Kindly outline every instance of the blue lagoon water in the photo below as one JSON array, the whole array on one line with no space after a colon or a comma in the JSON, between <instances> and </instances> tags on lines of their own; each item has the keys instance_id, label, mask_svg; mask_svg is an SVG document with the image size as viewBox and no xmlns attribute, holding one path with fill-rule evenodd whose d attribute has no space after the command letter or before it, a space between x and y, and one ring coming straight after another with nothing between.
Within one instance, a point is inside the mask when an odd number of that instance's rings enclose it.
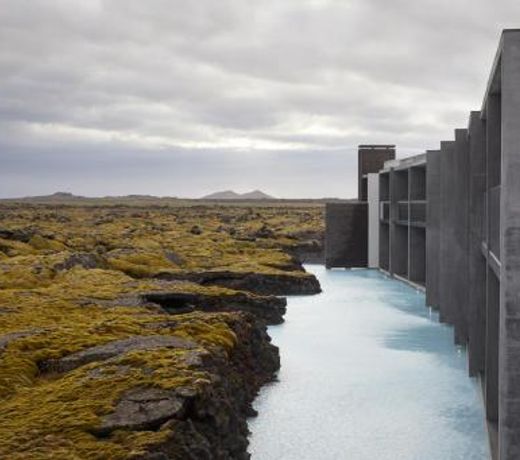
<instances>
[{"instance_id":1,"label":"blue lagoon water","mask_svg":"<svg viewBox=\"0 0 520 460\"><path fill-rule=\"evenodd\" d=\"M274 343L280 347L282 363L278 381L263 388L254 405L260 415L250 421L251 437L250 451L254 460L366 460L480 460L489 458L479 382L467 376L467 358L464 350L453 345L453 329L439 323L436 314L424 306L424 295L403 283L388 278L374 270L328 271L321 266L307 266L319 278L324 292L316 296L289 297L286 323L268 328Z\"/></svg>"}]
</instances>

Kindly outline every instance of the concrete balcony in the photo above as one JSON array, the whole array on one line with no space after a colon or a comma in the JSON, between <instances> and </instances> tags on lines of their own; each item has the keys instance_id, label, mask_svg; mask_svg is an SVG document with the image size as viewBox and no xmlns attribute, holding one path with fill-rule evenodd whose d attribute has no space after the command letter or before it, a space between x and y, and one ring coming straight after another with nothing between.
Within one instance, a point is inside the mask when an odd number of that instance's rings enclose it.
<instances>
[{"instance_id":1,"label":"concrete balcony","mask_svg":"<svg viewBox=\"0 0 520 460\"><path fill-rule=\"evenodd\" d=\"M417 227L425 227L426 223L426 204L427 204L426 200L415 200L410 202L410 212L409 210L410 218L410 225Z\"/></svg>"}]
</instances>

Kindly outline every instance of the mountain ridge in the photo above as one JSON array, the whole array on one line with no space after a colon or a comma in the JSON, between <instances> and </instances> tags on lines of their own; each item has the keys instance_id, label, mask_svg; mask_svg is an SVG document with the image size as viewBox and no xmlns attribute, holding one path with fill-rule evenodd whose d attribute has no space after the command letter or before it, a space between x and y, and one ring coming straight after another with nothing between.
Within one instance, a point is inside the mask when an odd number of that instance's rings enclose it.
<instances>
[{"instance_id":1,"label":"mountain ridge","mask_svg":"<svg viewBox=\"0 0 520 460\"><path fill-rule=\"evenodd\" d=\"M215 192L205 196L200 199L213 200L272 200L276 198L265 193L260 190L253 190L253 191L240 194L232 190L224 190L226 191Z\"/></svg>"}]
</instances>

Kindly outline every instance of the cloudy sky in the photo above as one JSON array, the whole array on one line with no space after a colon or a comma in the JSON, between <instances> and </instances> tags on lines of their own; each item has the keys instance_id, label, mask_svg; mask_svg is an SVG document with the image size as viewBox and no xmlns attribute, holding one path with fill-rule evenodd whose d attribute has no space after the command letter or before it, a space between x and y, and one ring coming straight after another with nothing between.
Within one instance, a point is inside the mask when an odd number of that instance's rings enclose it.
<instances>
[{"instance_id":1,"label":"cloudy sky","mask_svg":"<svg viewBox=\"0 0 520 460\"><path fill-rule=\"evenodd\" d=\"M469 110L479 108L502 27L520 27L520 2L516 0L105 0L0 0L0 197L48 194L59 190L93 196L131 193L197 197L223 188L244 191L257 188L280 197L355 196L356 148L359 143L397 143L399 157L438 147L440 139L450 139L454 127L465 127Z\"/></svg>"}]
</instances>

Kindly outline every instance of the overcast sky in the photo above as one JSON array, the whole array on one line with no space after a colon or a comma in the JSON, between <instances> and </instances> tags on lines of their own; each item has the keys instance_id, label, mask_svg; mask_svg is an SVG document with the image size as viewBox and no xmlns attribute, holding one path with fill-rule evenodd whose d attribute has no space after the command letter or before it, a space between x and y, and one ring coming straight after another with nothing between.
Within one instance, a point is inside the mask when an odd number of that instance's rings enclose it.
<instances>
[{"instance_id":1,"label":"overcast sky","mask_svg":"<svg viewBox=\"0 0 520 460\"><path fill-rule=\"evenodd\" d=\"M244 191L258 188L279 197L355 196L358 143L397 143L399 157L438 147L440 140L451 138L454 127L465 127L469 111L479 108L502 27L520 27L520 0L509 0L0 0L0 197L21 196L67 191L88 196L142 194L197 197L223 188Z\"/></svg>"}]
</instances>

